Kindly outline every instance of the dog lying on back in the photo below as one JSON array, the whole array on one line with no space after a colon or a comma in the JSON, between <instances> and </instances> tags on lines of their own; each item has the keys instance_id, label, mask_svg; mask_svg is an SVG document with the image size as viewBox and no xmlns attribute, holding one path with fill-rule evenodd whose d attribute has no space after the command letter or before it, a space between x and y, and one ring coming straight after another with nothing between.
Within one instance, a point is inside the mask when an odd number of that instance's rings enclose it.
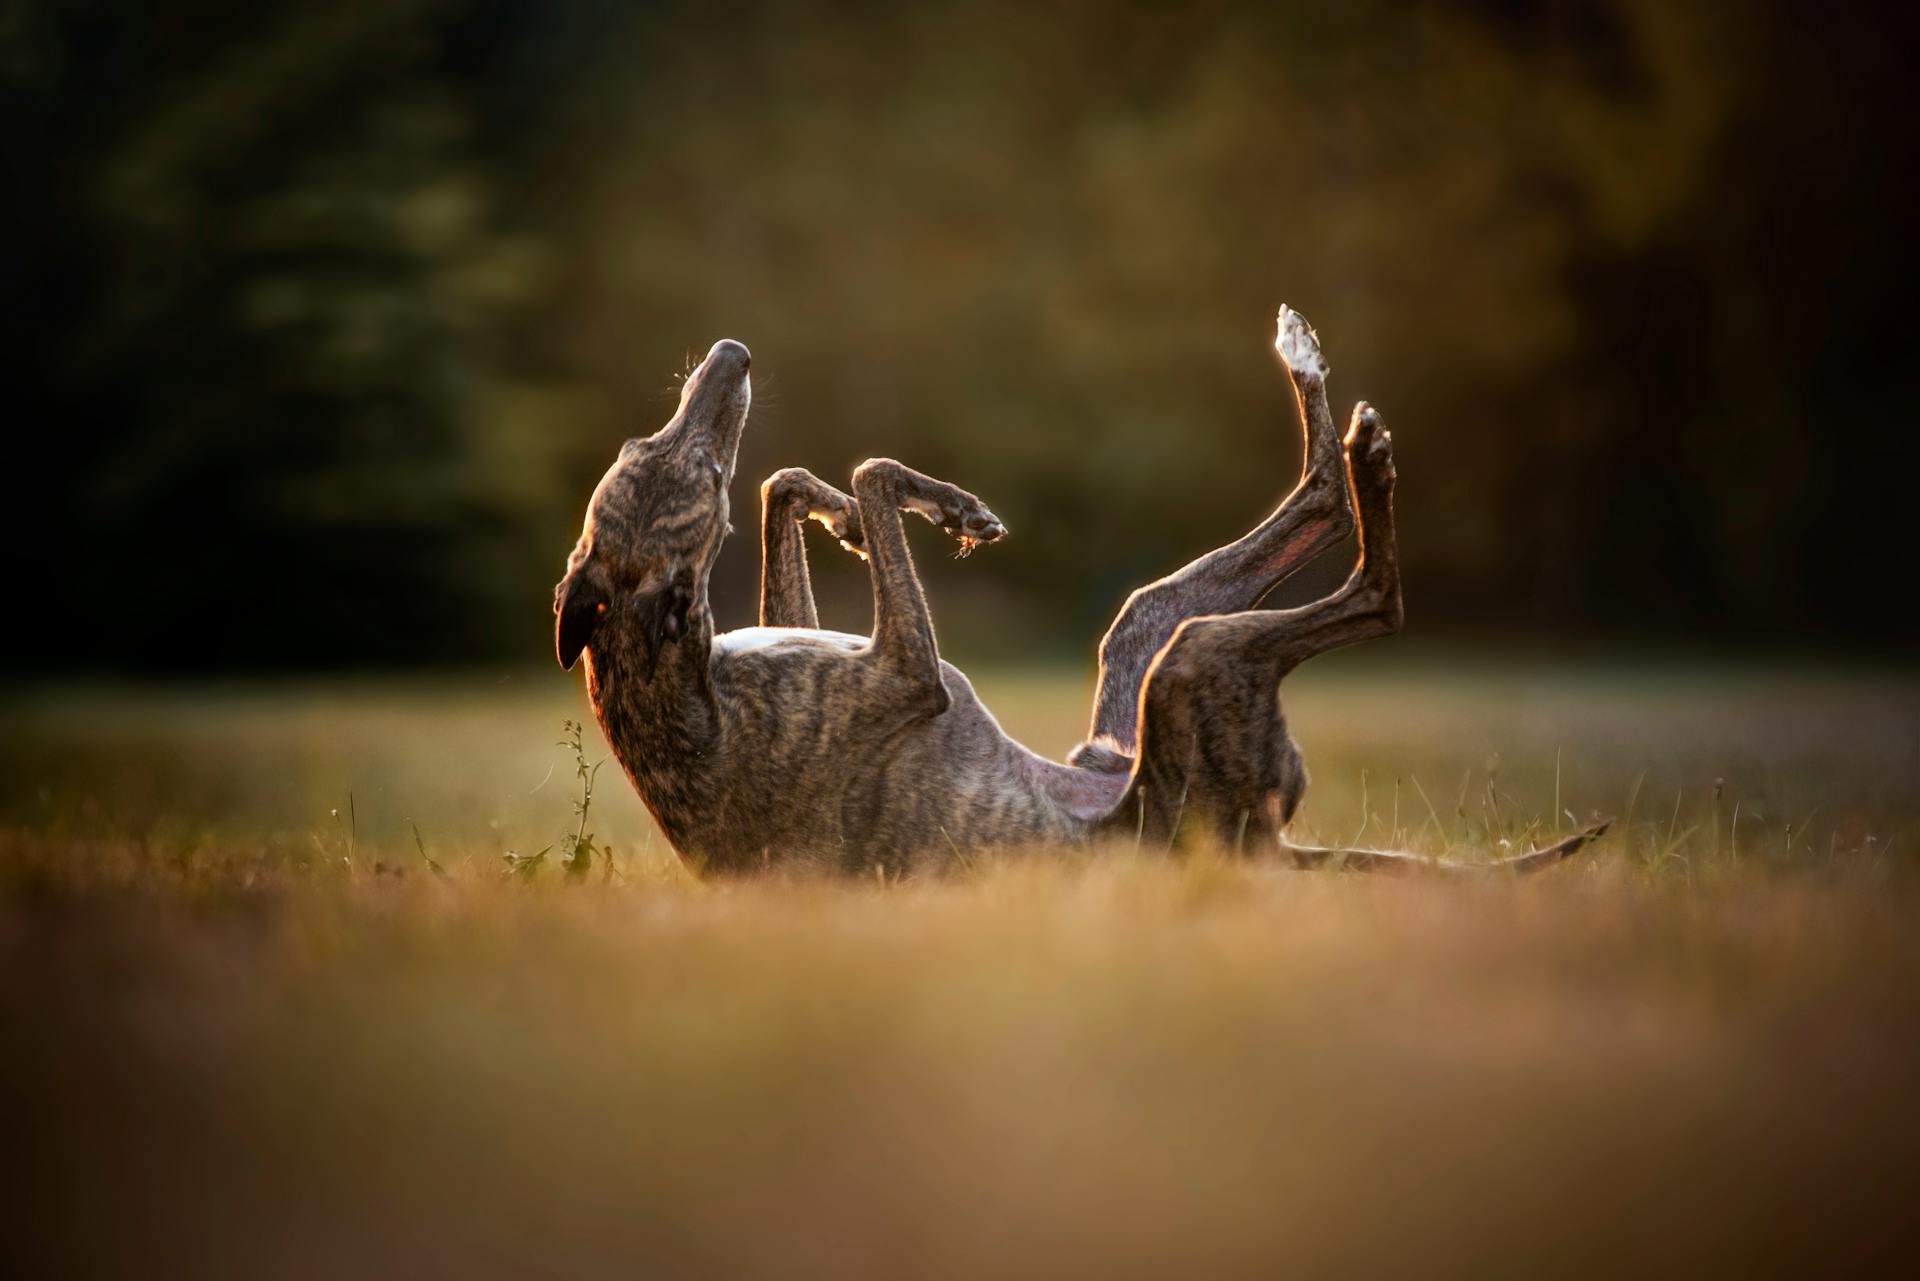
<instances>
[{"instance_id":1,"label":"dog lying on back","mask_svg":"<svg viewBox=\"0 0 1920 1281\"><path fill-rule=\"evenodd\" d=\"M1401 853L1293 846L1283 836L1308 780L1276 693L1287 672L1314 655L1400 630L1402 609L1393 521L1391 438L1373 408L1357 404L1343 438L1328 411L1325 364L1315 332L1297 313L1281 308L1276 348L1294 384L1305 435L1303 476L1275 512L1242 538L1133 593L1103 639L1091 734L1063 763L1046 760L1010 738L937 648L929 607L907 546L902 515L921 515L970 549L1003 538L1007 527L972 494L883 457L859 465L847 494L800 469L781 470L763 484L763 566L760 626L716 634L708 600L708 578L730 524L728 491L751 401L750 354L738 341L717 342L686 382L676 415L654 435L627 441L596 489L555 597L557 658L568 670L585 653L590 701L618 760L677 852L703 870L738 871L794 862L851 871L936 866L978 849L1083 841L1109 831L1159 843L1202 831L1240 850L1276 852L1300 866L1455 867ZM801 537L812 520L869 562L875 600L871 637L820 630ZM1283 578L1358 530L1360 561L1340 590L1301 609L1255 608ZM1527 871L1561 859L1604 831L1604 825L1501 864Z\"/></svg>"}]
</instances>

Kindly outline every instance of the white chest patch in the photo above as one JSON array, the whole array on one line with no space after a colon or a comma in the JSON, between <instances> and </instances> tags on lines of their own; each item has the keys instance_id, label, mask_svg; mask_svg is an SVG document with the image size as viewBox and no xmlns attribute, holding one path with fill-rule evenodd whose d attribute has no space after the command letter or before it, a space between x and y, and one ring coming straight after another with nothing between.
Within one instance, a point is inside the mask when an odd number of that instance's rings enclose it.
<instances>
[{"instance_id":1,"label":"white chest patch","mask_svg":"<svg viewBox=\"0 0 1920 1281\"><path fill-rule=\"evenodd\" d=\"M865 647L868 637L821 629L765 627L748 627L715 636L714 644L723 655L734 655L767 648L785 642L806 642L825 643L849 650Z\"/></svg>"}]
</instances>

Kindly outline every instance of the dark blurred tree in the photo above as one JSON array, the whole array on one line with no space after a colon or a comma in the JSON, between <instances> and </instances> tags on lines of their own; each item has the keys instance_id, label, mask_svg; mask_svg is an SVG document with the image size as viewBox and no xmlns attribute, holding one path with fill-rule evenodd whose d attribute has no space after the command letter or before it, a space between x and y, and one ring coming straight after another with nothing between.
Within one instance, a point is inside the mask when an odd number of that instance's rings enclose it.
<instances>
[{"instance_id":1,"label":"dark blurred tree","mask_svg":"<svg viewBox=\"0 0 1920 1281\"><path fill-rule=\"evenodd\" d=\"M1261 342L1274 303L1293 301L1328 333L1342 397L1371 396L1401 430L1403 535L1416 618L1510 629L1855 630L1817 607L1840 509L1812 423L1832 385L1786 354L1789 329L1811 326L1825 344L1850 324L1823 300L1879 291L1895 248L1861 251L1860 230L1890 231L1883 201L1836 206L1798 180L1805 156L1837 174L1877 163L1878 139L1845 136L1840 120L1887 128L1901 78L1865 26L1803 33L1808 15L1777 5L1671 6L1649 0L1541 5L1150 6L1085 3L924 5L826 26L793 5L749 6L717 52L696 8L657 13L613 67L649 62L643 86L618 76L587 88L611 126L578 237L607 265L572 316L594 380L619 385L633 337L662 327L762 337L789 416L756 428L763 461L842 469L866 451L896 451L961 476L1019 518L1001 570L1058 610L1069 581L1073 630L1089 635L1130 585L1235 532L1272 500L1294 463L1290 412ZM1781 86L1819 77L1866 72L1807 106ZM1791 264L1779 264L1778 217L1805 236ZM1837 522L1869 538L1856 507Z\"/></svg>"},{"instance_id":2,"label":"dark blurred tree","mask_svg":"<svg viewBox=\"0 0 1920 1281\"><path fill-rule=\"evenodd\" d=\"M36 645L79 662L296 665L539 654L547 590L593 479L619 439L665 418L676 372L722 334L755 346L757 399L742 481L789 462L840 475L865 454L892 453L979 490L1018 536L957 572L929 558L948 638L979 647L1038 634L1084 650L1127 588L1243 528L1272 502L1297 463L1290 406L1266 345L1274 305L1293 302L1326 333L1340 397L1374 399L1397 429L1410 609L1422 626L1884 640L1858 606L1878 568L1856 548L1899 544L1894 466L1859 467L1834 437L1912 421L1900 294L1914 201L1904 59L1915 20L1894 6L1835 13L1758 0L1701 8L1640 0L1314 5L939 2L913 6L694 5L439 3L110 6L14 3L0 22L10 172L8 338L25 372L22 418L48 450L8 541L59 620ZM751 613L753 555L742 545L723 562L720 603L736 621ZM858 567L827 555L819 578L849 624L864 608Z\"/></svg>"},{"instance_id":3,"label":"dark blurred tree","mask_svg":"<svg viewBox=\"0 0 1920 1281\"><path fill-rule=\"evenodd\" d=\"M433 70L437 6L400 3L319 11L264 5L234 22L180 11L57 10L35 33L56 51L25 84L55 118L71 103L83 119L50 121L80 165L56 212L78 226L56 228L88 288L55 337L56 417L35 425L62 457L56 519L81 579L55 583L91 603L111 601L112 625L52 638L89 658L118 664L299 665L511 652L495 638L503 621L531 615L514 639L538 636L539 596L526 586L554 557L529 545L524 524L558 486L556 434L538 430L553 401L515 365L512 320L547 284L549 252L505 223L473 110L459 86Z\"/></svg>"}]
</instances>

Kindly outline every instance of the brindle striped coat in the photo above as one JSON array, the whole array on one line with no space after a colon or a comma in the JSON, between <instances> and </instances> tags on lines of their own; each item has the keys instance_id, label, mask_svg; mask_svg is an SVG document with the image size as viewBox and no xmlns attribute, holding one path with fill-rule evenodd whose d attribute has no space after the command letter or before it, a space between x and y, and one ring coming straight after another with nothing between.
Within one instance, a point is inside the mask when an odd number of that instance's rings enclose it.
<instances>
[{"instance_id":1,"label":"brindle striped coat","mask_svg":"<svg viewBox=\"0 0 1920 1281\"><path fill-rule=\"evenodd\" d=\"M1283 307L1276 346L1297 394L1306 441L1302 479L1274 513L1243 538L1134 593L1104 638L1091 735L1063 764L1042 758L1005 735L960 671L940 659L927 603L907 546L901 515L920 514L972 549L1007 532L975 496L886 458L862 463L847 494L798 469L781 470L763 485L763 580L760 626L717 635L708 602L708 576L730 524L728 491L751 398L748 349L723 339L687 380L677 414L654 436L627 441L596 490L555 598L557 657L569 669L584 652L591 703L616 756L674 847L697 866L723 872L799 863L851 871L939 864L976 849L1079 841L1111 829L1154 842L1204 830L1245 849L1279 849L1304 866L1336 858L1353 867L1408 866L1422 861L1382 852L1294 847L1282 838L1307 779L1277 703L1279 681L1306 657L1399 630L1402 613L1391 504L1394 475L1390 437L1372 408L1358 404L1343 440L1328 411L1325 362L1310 325ZM870 561L875 619L871 638L819 630L801 539L811 519ZM1344 587L1298 610L1255 609L1282 578L1358 529L1361 559ZM1564 856L1594 833L1509 861L1530 868Z\"/></svg>"}]
</instances>

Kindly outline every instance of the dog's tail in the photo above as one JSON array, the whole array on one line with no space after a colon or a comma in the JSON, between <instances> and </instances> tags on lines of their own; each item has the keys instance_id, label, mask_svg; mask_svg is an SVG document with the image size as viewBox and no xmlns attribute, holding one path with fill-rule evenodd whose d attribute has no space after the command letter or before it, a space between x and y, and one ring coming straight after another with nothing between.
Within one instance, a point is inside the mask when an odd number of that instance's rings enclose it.
<instances>
[{"instance_id":1,"label":"dog's tail","mask_svg":"<svg viewBox=\"0 0 1920 1281\"><path fill-rule=\"evenodd\" d=\"M1296 866L1305 869L1329 867L1371 872L1465 874L1489 872L1532 873L1563 860L1606 833L1612 821L1609 817L1551 845L1482 864L1471 864L1401 852L1366 849L1345 849L1285 844L1282 851L1292 856Z\"/></svg>"}]
</instances>

